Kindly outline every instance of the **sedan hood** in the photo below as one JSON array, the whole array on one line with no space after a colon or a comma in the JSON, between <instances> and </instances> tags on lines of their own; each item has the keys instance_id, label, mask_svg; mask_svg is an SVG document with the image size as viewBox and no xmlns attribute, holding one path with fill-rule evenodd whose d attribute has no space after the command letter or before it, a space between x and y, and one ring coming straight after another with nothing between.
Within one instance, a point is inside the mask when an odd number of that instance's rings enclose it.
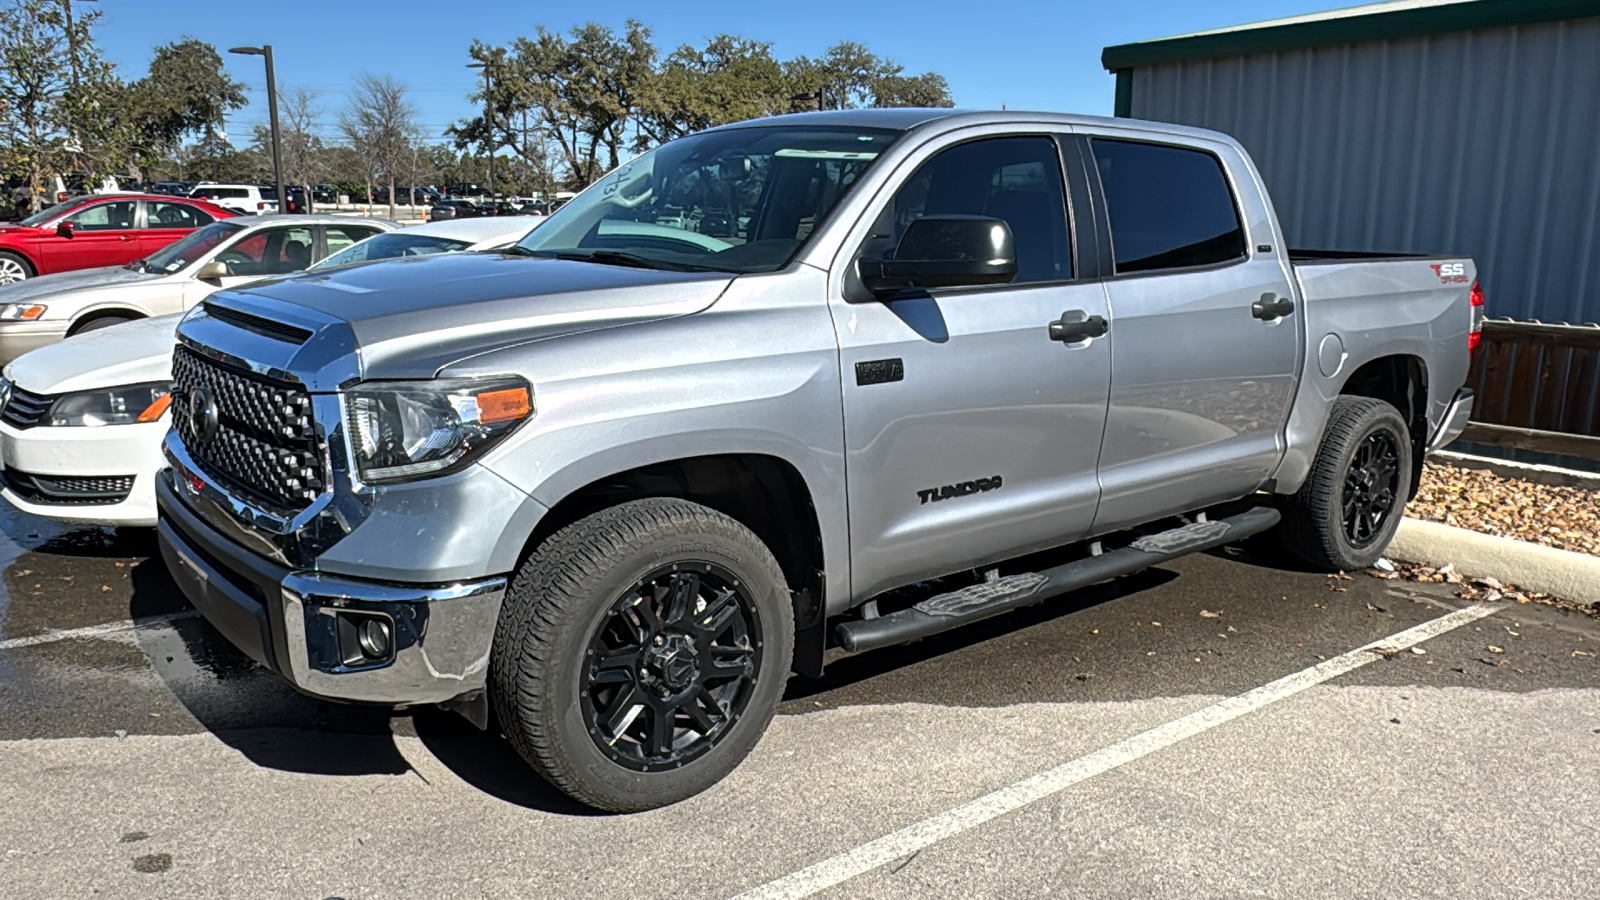
<instances>
[{"instance_id":1,"label":"sedan hood","mask_svg":"<svg viewBox=\"0 0 1600 900\"><path fill-rule=\"evenodd\" d=\"M515 344L596 329L691 314L709 307L735 277L729 273L660 271L583 262L488 254L443 254L397 259L257 283L243 289L212 294L205 306L223 306L272 321L292 323L319 336L297 343L326 359L326 349L334 342L359 347L361 378L426 378L460 358ZM257 362L301 373L311 385L317 382L307 358L291 363L299 347L291 345ZM213 340L237 345L244 337L232 340L205 316L184 324L184 333L205 344Z\"/></svg>"},{"instance_id":2,"label":"sedan hood","mask_svg":"<svg viewBox=\"0 0 1600 900\"><path fill-rule=\"evenodd\" d=\"M49 394L166 380L170 379L176 328L182 313L145 319L87 332L27 353L12 362L5 370L13 383L31 392Z\"/></svg>"},{"instance_id":3,"label":"sedan hood","mask_svg":"<svg viewBox=\"0 0 1600 900\"><path fill-rule=\"evenodd\" d=\"M146 282L163 277L161 274L128 269L124 265L71 271L34 277L7 285L0 285L0 304L44 300L51 295L92 289L111 288Z\"/></svg>"}]
</instances>

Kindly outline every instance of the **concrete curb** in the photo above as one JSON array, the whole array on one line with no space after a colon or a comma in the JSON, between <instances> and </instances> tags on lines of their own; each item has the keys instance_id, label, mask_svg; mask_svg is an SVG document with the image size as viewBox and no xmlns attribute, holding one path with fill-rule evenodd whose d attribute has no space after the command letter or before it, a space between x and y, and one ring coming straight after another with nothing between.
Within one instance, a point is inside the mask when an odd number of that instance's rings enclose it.
<instances>
[{"instance_id":1,"label":"concrete curb","mask_svg":"<svg viewBox=\"0 0 1600 900\"><path fill-rule=\"evenodd\" d=\"M1530 481L1548 486L1580 488L1590 490L1600 490L1600 474L1586 472L1549 465L1525 463L1443 450L1434 453L1429 457L1458 468L1484 470L1504 478Z\"/></svg>"},{"instance_id":2,"label":"concrete curb","mask_svg":"<svg viewBox=\"0 0 1600 900\"><path fill-rule=\"evenodd\" d=\"M1505 537L1495 536L1419 519L1404 518L1387 552L1394 559L1440 566L1451 562L1462 575L1478 578L1490 577L1525 590L1546 593L1558 598L1579 603L1600 604L1600 557L1558 549Z\"/></svg>"}]
</instances>

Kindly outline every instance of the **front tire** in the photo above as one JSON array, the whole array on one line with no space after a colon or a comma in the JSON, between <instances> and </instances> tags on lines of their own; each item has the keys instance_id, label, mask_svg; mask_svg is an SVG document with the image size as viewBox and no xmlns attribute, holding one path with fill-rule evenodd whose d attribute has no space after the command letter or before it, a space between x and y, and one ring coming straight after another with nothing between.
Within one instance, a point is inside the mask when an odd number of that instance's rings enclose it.
<instances>
[{"instance_id":1,"label":"front tire","mask_svg":"<svg viewBox=\"0 0 1600 900\"><path fill-rule=\"evenodd\" d=\"M704 791L730 773L754 747L777 709L789 671L794 633L792 604L782 571L766 546L747 528L726 515L684 500L658 498L623 503L578 521L545 540L517 573L502 610L491 657L491 698L507 738L532 767L564 793L599 810L630 812L666 806Z\"/></svg>"},{"instance_id":2,"label":"front tire","mask_svg":"<svg viewBox=\"0 0 1600 900\"><path fill-rule=\"evenodd\" d=\"M1284 520L1280 531L1288 551L1319 569L1349 571L1371 567L1388 546L1400 524L1412 477L1412 445L1408 426L1398 410L1389 403L1373 398L1342 396L1334 400L1325 434L1308 476L1298 492L1283 505Z\"/></svg>"},{"instance_id":3,"label":"front tire","mask_svg":"<svg viewBox=\"0 0 1600 900\"><path fill-rule=\"evenodd\" d=\"M31 265L23 256L7 251L0 251L0 285L15 283L33 277L35 271Z\"/></svg>"}]
</instances>

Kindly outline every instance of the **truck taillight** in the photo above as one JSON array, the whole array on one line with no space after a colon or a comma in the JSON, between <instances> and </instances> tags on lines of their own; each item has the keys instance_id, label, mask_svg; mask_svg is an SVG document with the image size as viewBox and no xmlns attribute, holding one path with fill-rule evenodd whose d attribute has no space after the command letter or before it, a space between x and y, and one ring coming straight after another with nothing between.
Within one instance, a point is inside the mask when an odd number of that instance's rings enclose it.
<instances>
[{"instance_id":1,"label":"truck taillight","mask_svg":"<svg viewBox=\"0 0 1600 900\"><path fill-rule=\"evenodd\" d=\"M1469 352L1475 351L1479 345L1485 314L1485 301L1484 294L1479 283L1475 281L1470 291L1470 303L1471 325L1469 337Z\"/></svg>"},{"instance_id":2,"label":"truck taillight","mask_svg":"<svg viewBox=\"0 0 1600 900\"><path fill-rule=\"evenodd\" d=\"M266 209L266 205L265 202L258 202L257 207L258 211L262 211Z\"/></svg>"}]
</instances>

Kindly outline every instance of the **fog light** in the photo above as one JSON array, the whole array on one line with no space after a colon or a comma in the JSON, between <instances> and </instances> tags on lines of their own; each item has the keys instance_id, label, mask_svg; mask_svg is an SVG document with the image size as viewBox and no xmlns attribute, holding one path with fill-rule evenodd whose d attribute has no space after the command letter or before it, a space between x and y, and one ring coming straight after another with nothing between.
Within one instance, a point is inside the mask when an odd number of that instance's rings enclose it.
<instances>
[{"instance_id":1,"label":"fog light","mask_svg":"<svg viewBox=\"0 0 1600 900\"><path fill-rule=\"evenodd\" d=\"M363 653L369 658L374 660L388 658L392 644L390 626L387 621L376 618L363 618L358 627L358 643Z\"/></svg>"}]
</instances>

